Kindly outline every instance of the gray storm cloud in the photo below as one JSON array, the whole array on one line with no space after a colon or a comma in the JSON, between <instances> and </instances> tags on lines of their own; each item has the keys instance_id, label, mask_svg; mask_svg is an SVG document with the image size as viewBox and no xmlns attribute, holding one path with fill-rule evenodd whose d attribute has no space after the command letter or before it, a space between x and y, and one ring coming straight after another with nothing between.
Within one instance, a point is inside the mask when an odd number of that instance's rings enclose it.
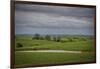
<instances>
[{"instance_id":1,"label":"gray storm cloud","mask_svg":"<svg viewBox=\"0 0 100 69\"><path fill-rule=\"evenodd\" d=\"M16 5L15 18L15 33L18 34L32 34L36 33L45 34L72 34L72 35L76 34L80 35L78 34L87 35L93 35L93 29L94 29L93 25L94 19L93 17L94 13L94 9L92 8L83 8L71 7L67 7L51 6L35 5L18 4Z\"/></svg>"}]
</instances>

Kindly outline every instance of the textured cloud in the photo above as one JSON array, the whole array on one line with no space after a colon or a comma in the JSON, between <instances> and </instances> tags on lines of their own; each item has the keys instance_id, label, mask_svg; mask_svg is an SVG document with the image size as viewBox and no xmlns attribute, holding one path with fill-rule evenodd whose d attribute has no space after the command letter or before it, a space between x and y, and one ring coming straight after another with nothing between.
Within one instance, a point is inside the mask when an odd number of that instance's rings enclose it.
<instances>
[{"instance_id":1,"label":"textured cloud","mask_svg":"<svg viewBox=\"0 0 100 69\"><path fill-rule=\"evenodd\" d=\"M93 17L94 13L94 9L90 8L83 8L71 7L67 7L51 6L35 5L28 5L18 4L16 5L15 20L15 25L16 29L15 27L16 34L31 34L35 33L46 34L44 33L49 34L80 34L89 35L93 35L93 24L94 20Z\"/></svg>"}]
</instances>

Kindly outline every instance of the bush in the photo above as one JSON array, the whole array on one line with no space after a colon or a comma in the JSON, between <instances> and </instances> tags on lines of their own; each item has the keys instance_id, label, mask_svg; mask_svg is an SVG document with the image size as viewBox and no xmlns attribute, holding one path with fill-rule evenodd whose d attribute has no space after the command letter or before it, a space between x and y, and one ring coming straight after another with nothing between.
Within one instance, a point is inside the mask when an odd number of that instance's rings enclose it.
<instances>
[{"instance_id":1,"label":"bush","mask_svg":"<svg viewBox=\"0 0 100 69\"><path fill-rule=\"evenodd\" d=\"M17 43L17 47L19 48L24 46L20 43Z\"/></svg>"},{"instance_id":2,"label":"bush","mask_svg":"<svg viewBox=\"0 0 100 69\"><path fill-rule=\"evenodd\" d=\"M61 37L57 36L59 37L53 37L53 40L57 42L60 42L61 41Z\"/></svg>"},{"instance_id":3,"label":"bush","mask_svg":"<svg viewBox=\"0 0 100 69\"><path fill-rule=\"evenodd\" d=\"M59 42L61 41L61 38L59 37L58 36L56 41Z\"/></svg>"},{"instance_id":4,"label":"bush","mask_svg":"<svg viewBox=\"0 0 100 69\"><path fill-rule=\"evenodd\" d=\"M34 37L31 39L35 39L39 40L40 38L40 34L34 34Z\"/></svg>"}]
</instances>

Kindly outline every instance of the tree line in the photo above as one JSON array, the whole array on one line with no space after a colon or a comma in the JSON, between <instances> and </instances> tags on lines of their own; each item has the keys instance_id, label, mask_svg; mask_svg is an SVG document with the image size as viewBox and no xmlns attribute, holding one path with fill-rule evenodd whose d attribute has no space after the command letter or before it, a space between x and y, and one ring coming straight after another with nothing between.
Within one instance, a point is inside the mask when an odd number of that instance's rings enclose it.
<instances>
[{"instance_id":1,"label":"tree line","mask_svg":"<svg viewBox=\"0 0 100 69\"><path fill-rule=\"evenodd\" d=\"M59 36L52 36L52 37L49 35L41 36L43 35L38 34L34 34L34 37L33 35L32 40L36 39L37 40L52 40L58 42L62 41L61 40L61 37Z\"/></svg>"},{"instance_id":2,"label":"tree line","mask_svg":"<svg viewBox=\"0 0 100 69\"><path fill-rule=\"evenodd\" d=\"M55 36L47 35L43 36L39 34L34 34L32 38L32 40L45 40L58 42L64 43L67 42L72 42L76 40L77 42L77 40L80 41L86 41L87 39L88 38L83 38L75 37L71 38L73 37L69 37L65 38L68 40L65 40L61 39L61 36ZM20 43L16 43L16 46L19 48L24 46Z\"/></svg>"}]
</instances>

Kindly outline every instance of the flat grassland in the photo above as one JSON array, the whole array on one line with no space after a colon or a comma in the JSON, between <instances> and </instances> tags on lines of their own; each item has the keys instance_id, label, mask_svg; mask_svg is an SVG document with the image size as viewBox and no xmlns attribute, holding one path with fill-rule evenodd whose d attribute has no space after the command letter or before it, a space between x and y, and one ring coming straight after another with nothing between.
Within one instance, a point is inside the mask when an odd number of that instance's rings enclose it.
<instances>
[{"instance_id":1,"label":"flat grassland","mask_svg":"<svg viewBox=\"0 0 100 69\"><path fill-rule=\"evenodd\" d=\"M89 36L67 36L67 35L61 38L61 41L57 42L52 40L40 40L32 39L32 36L28 36L16 35L15 40L15 64L16 68L18 66L31 65L46 64L54 64L69 63L85 62L91 62L95 61L95 49L94 42L93 38L92 38ZM60 53L52 52L18 52L21 51L31 51L35 50L33 51L42 50L57 50L72 51L80 51L83 53L62 53L58 52ZM23 46L19 47L17 46L18 42L19 43ZM68 39L71 38L71 40Z\"/></svg>"}]
</instances>

